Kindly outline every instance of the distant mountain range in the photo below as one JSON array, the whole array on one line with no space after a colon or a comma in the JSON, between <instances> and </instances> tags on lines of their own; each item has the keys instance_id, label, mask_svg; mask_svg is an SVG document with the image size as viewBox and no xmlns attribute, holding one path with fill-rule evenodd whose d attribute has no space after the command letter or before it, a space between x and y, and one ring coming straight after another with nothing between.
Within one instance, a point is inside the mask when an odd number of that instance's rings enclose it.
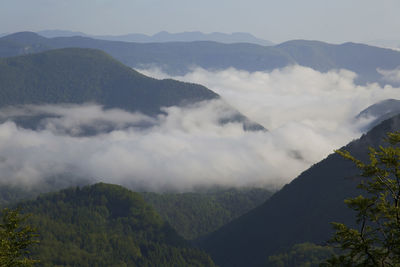
<instances>
[{"instance_id":1,"label":"distant mountain range","mask_svg":"<svg viewBox=\"0 0 400 267\"><path fill-rule=\"evenodd\" d=\"M376 40L371 40L364 43L366 43L370 45L382 47L386 48L399 49L400 49L400 40L396 40L382 39L374 39Z\"/></svg>"},{"instance_id":2,"label":"distant mountain range","mask_svg":"<svg viewBox=\"0 0 400 267\"><path fill-rule=\"evenodd\" d=\"M210 70L231 67L251 71L266 70L298 64L322 71L341 68L352 70L359 75L358 83L383 82L382 76L376 69L395 69L400 61L400 53L392 50L351 43L336 45L313 41L293 41L270 47L251 44L224 44L213 42L178 42L146 44L98 40L86 37L66 37L46 38L33 33L25 32L6 36L0 39L0 108L12 105L76 103L96 102L107 108L118 108L130 111L138 111L151 116L162 114L161 107L189 104L207 100L217 100L219 96L204 86L170 80L159 80L144 76L131 68L157 66L171 73L186 73L194 64ZM139 195L117 186L100 184L89 187L70 189L40 197L36 201L24 202L26 210L34 214L32 220L42 227L44 234L42 245L35 253L48 265L83 265L83 260L89 265L100 265L107 266L124 257L125 263L154 266L214 266L213 261L204 253L194 248L180 237ZM351 225L354 221L354 213L345 206L343 199L361 194L355 187L360 180L359 171L354 165L336 154L332 154L302 173L261 205L198 241L197 245L206 251L219 266L262 266L266 264L268 256L288 248L297 243L310 242L322 244L331 236L332 230L330 222L339 221ZM359 139L343 147L362 161L366 159L369 145L375 147L381 144L386 132L400 130L399 100L390 99L375 104L361 112L355 119L377 117L369 127L375 126ZM161 210L167 203L162 197L146 194ZM246 118L239 112L232 120L239 120L246 124ZM174 196L170 196L168 205L175 207ZM12 190L4 190L7 197L12 198Z\"/></svg>"},{"instance_id":3,"label":"distant mountain range","mask_svg":"<svg viewBox=\"0 0 400 267\"><path fill-rule=\"evenodd\" d=\"M205 41L212 41L222 43L250 43L267 46L275 45L272 42L258 38L248 33L236 32L229 34L217 32L209 33L203 33L199 31L175 33L171 33L164 31L151 35L139 34L135 33L122 35L92 35L79 32L59 30L46 30L37 32L41 36L49 38L58 37L66 37L79 36L88 37L96 39L115 41L133 42L142 43L165 42L182 42Z\"/></svg>"},{"instance_id":4,"label":"distant mountain range","mask_svg":"<svg viewBox=\"0 0 400 267\"><path fill-rule=\"evenodd\" d=\"M358 74L356 81L359 85L371 82L377 82L384 84L399 85L399 81L387 81L380 70L391 70L398 67L400 60L400 52L389 49L375 47L362 44L348 43L337 45L314 41L297 40L287 42L274 46L264 46L243 43L227 44L206 41L190 42L144 43L135 43L115 41L107 41L78 36L74 37L66 37L46 38L31 32L20 32L0 38L0 57L6 57L39 52L51 49L71 47L92 48L103 50L128 66L135 68L146 68L157 67L172 75L181 75L190 71L196 66L211 70L225 69L231 67L241 70L252 71L267 71L296 64L312 68L319 71L324 72L335 69L348 69Z\"/></svg>"},{"instance_id":5,"label":"distant mountain range","mask_svg":"<svg viewBox=\"0 0 400 267\"><path fill-rule=\"evenodd\" d=\"M204 239L200 241L200 246L208 252L218 266L265 266L268 257L278 251L286 249L297 243L309 242L324 244L331 236L333 229L330 222L342 222L348 225L354 225L355 220L354 213L344 203L344 199L357 196L362 193L355 187L360 181L360 171L349 161L336 154L331 154L327 158L316 164L301 174L289 184L276 193L262 205L224 226ZM357 140L352 142L343 148L362 161L368 160L368 146L376 147L381 144L387 132L398 131L400 127L400 114L390 119L384 121Z\"/></svg>"}]
</instances>

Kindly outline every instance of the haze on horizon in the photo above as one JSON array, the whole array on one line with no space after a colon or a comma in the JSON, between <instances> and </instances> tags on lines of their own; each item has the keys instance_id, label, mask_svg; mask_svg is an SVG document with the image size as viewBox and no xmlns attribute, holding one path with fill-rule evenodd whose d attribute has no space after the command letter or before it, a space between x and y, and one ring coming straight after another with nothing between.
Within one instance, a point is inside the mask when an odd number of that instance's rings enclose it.
<instances>
[{"instance_id":1,"label":"haze on horizon","mask_svg":"<svg viewBox=\"0 0 400 267\"><path fill-rule=\"evenodd\" d=\"M116 1L106 0L92 0L88 1L66 0L55 1L51 0L3 0L0 9L0 33L11 33L21 31L37 31L55 29L77 31L97 35L116 35L132 33L141 33L152 35L163 30L174 33L187 31L216 32L230 33L235 32L247 32L264 39L277 43L293 39L310 39L336 43L351 41L356 42L366 42L374 40L395 40L400 30L400 21L397 14L400 9L400 1L392 0L358 0L348 1L344 0L330 1L311 0L299 1L292 0L276 1L270 1L252 0L248 1L228 0L213 1L207 0L198 2L194 1L175 0L169 1L156 0L146 1L142 0L136 1L120 0Z\"/></svg>"}]
</instances>

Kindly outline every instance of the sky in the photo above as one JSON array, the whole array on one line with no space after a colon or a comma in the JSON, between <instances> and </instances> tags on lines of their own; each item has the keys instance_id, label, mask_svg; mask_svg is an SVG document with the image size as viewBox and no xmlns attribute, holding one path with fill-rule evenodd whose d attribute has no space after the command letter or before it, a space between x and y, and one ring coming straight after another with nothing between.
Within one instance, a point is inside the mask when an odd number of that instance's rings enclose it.
<instances>
[{"instance_id":1,"label":"sky","mask_svg":"<svg viewBox=\"0 0 400 267\"><path fill-rule=\"evenodd\" d=\"M363 42L379 39L392 40L397 38L400 31L400 19L397 14L400 9L400 1L396 0L291 0L272 1L268 0L205 0L201 1L187 0L68 0L0 0L0 33L10 33L20 31L36 31L54 29L78 31L98 35L117 35L131 33L142 33L151 35L164 30L169 32L200 31L207 33L212 32L248 32L258 37L278 43L293 39L306 39L319 40L334 43L340 43L348 41Z\"/></svg>"}]
</instances>

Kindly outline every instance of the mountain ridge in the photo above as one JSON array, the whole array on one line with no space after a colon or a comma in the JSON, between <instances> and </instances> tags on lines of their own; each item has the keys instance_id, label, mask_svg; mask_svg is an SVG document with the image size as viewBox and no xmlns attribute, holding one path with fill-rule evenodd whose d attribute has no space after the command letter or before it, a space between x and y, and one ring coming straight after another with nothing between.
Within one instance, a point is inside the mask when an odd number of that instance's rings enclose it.
<instances>
[{"instance_id":1,"label":"mountain ridge","mask_svg":"<svg viewBox=\"0 0 400 267\"><path fill-rule=\"evenodd\" d=\"M32 249L32 257L40 259L41 266L177 266L215 266L208 255L192 246L180 236L176 232L150 205L146 203L139 194L117 185L98 183L90 186L68 188L60 191L42 195L33 200L20 202L19 205L25 213L30 213L29 223L37 228L40 244Z\"/></svg>"},{"instance_id":2,"label":"mountain ridge","mask_svg":"<svg viewBox=\"0 0 400 267\"><path fill-rule=\"evenodd\" d=\"M255 209L222 227L199 241L200 247L206 250L213 258L216 263L221 266L262 266L266 263L269 256L283 249L287 249L297 243L312 242L318 244L324 244L331 236L333 229L329 223L336 221L350 225L354 225L355 219L354 212L347 207L344 202L345 198L354 197L360 194L356 186L360 181L360 172L353 163L341 157L337 154L332 154L302 173L290 183L286 185L263 204ZM355 157L365 162L368 158L368 146L376 147L381 144L386 133L400 129L400 114L383 122L358 139L341 148L347 150Z\"/></svg>"},{"instance_id":3,"label":"mountain ridge","mask_svg":"<svg viewBox=\"0 0 400 267\"><path fill-rule=\"evenodd\" d=\"M346 43L338 45L317 41L297 40L285 42L274 46L263 46L245 43L225 44L207 41L155 43L133 43L117 41L107 41L78 36L72 37L66 37L46 38L35 43L33 39L20 42L11 34L0 39L0 57L8 57L22 54L40 52L44 50L71 47L91 48L103 50L130 67L140 69L156 67L171 75L183 75L193 70L193 67L199 67L212 71L230 68L230 67L251 72L258 71L270 71L277 68L282 68L296 64L322 72L326 72L331 70L346 69L357 73L356 84L378 83L382 85L389 84L393 86L399 86L400 82L387 80L380 70L394 70L400 61L400 52L388 49L353 43ZM25 33L25 35L32 35L32 33Z\"/></svg>"},{"instance_id":4,"label":"mountain ridge","mask_svg":"<svg viewBox=\"0 0 400 267\"><path fill-rule=\"evenodd\" d=\"M180 105L183 100L190 103L205 100L217 99L219 96L204 86L180 82L168 79L162 80L147 77L124 65L102 51L92 49L70 48L52 50L40 53L17 57L0 59L0 73L1 81L0 86L3 96L0 106L20 104L82 103L94 101L107 107L117 107L132 111L138 111L148 114L160 113L159 107L166 106ZM153 101L146 101L149 97Z\"/></svg>"},{"instance_id":5,"label":"mountain ridge","mask_svg":"<svg viewBox=\"0 0 400 267\"><path fill-rule=\"evenodd\" d=\"M37 32L40 35L48 38L59 37L66 37L79 36L88 37L96 39L115 41L136 42L142 43L163 42L180 42L203 41L212 41L224 43L251 43L268 46L273 45L273 43L269 41L255 37L252 34L240 32L234 32L230 34L218 32L206 33L198 31L190 31L186 32L170 33L166 31L161 31L152 35L138 33L134 33L119 35L94 35L81 32L60 30L45 30Z\"/></svg>"}]
</instances>

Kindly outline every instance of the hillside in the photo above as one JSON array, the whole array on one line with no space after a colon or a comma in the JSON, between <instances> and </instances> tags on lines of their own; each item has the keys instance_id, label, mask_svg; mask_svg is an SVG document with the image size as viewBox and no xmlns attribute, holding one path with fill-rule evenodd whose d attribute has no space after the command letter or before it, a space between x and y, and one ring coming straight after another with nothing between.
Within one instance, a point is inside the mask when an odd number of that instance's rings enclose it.
<instances>
[{"instance_id":1,"label":"hillside","mask_svg":"<svg viewBox=\"0 0 400 267\"><path fill-rule=\"evenodd\" d=\"M72 103L79 104L89 102L95 102L103 105L107 108L119 108L131 111L139 111L146 114L156 114L160 112L160 107L177 105L218 98L217 94L200 85L179 82L172 80L158 80L147 77L122 64L103 52L91 49L68 48L70 49L53 50L31 55L0 59L0 106L27 104L43 104Z\"/></svg>"},{"instance_id":2,"label":"hillside","mask_svg":"<svg viewBox=\"0 0 400 267\"><path fill-rule=\"evenodd\" d=\"M230 188L232 189L217 188L204 191L181 193L141 193L145 201L153 206L161 216L182 236L186 239L195 239L216 230L223 225L240 216L261 204L274 193L265 189L257 188Z\"/></svg>"},{"instance_id":3,"label":"hillside","mask_svg":"<svg viewBox=\"0 0 400 267\"><path fill-rule=\"evenodd\" d=\"M287 249L297 243L312 242L318 244L322 244L329 239L332 233L330 222L337 221L352 224L354 219L352 211L344 204L343 200L360 194L356 187L359 181L359 170L353 164L336 154L332 154L325 159L311 167L300 175L289 184L285 186L262 205L219 229L200 242L200 246L208 252L219 266L262 266L266 263L268 256L273 254L283 249ZM375 147L380 144L386 133L400 129L400 117L399 115L381 123L359 139L352 142L343 148L349 151L357 158L366 160L369 145Z\"/></svg>"},{"instance_id":4,"label":"hillside","mask_svg":"<svg viewBox=\"0 0 400 267\"><path fill-rule=\"evenodd\" d=\"M120 186L100 183L96 185L63 190L57 193L52 193L41 196L33 201L24 202L20 204L25 212L31 213L30 223L37 227L40 238L40 244L33 250L33 256L41 260L41 266L197 266L214 266L213 262L204 252L190 247L168 224L164 222L154 209L144 202L141 196Z\"/></svg>"},{"instance_id":5,"label":"hillside","mask_svg":"<svg viewBox=\"0 0 400 267\"><path fill-rule=\"evenodd\" d=\"M383 121L388 119L400 113L400 100L392 99L388 99L381 101L370 106L360 112L354 119L359 120L372 119L372 121L365 127L367 131L377 125Z\"/></svg>"},{"instance_id":6,"label":"hillside","mask_svg":"<svg viewBox=\"0 0 400 267\"><path fill-rule=\"evenodd\" d=\"M21 56L6 58L0 58L0 108L13 105L42 104L79 104L94 103L102 105L105 109L116 108L132 112L139 112L153 117L164 112L160 108L175 106L186 106L203 101L220 99L219 95L201 85L181 82L170 79L160 80L148 77L124 65L105 53L99 50L80 48L66 48ZM227 104L223 103L231 115L221 116L221 123L240 122L245 130L266 130L262 126L251 121L246 117ZM41 114L33 116L16 116L11 119L25 127L33 128L44 118L55 115L49 114L45 115ZM136 126L147 126L148 122L138 122ZM88 134L93 132L92 128L87 130ZM103 125L108 129L110 125Z\"/></svg>"},{"instance_id":7,"label":"hillside","mask_svg":"<svg viewBox=\"0 0 400 267\"><path fill-rule=\"evenodd\" d=\"M339 45L335 45L317 41L294 40L280 44L277 47L288 53L298 65L310 67L316 70L324 72L333 69L348 69L360 75L357 78L356 82L363 84L370 82L384 82L381 75L377 69L396 69L400 60L400 53L396 51L357 43L344 43Z\"/></svg>"},{"instance_id":8,"label":"hillside","mask_svg":"<svg viewBox=\"0 0 400 267\"><path fill-rule=\"evenodd\" d=\"M13 34L0 38L0 57L7 57L30 53L38 52L49 49L72 47L93 48L103 50L130 67L141 68L157 67L172 75L190 72L195 65L209 70L224 69L231 67L242 70L251 71L266 71L295 64L309 67L322 72L344 68L352 71L358 74L357 83L364 84L368 82L379 82L383 84L399 85L398 82L385 80L382 74L377 70L382 69L388 70L395 69L400 61L400 52L388 49L353 43L346 43L338 45L315 41L295 40L272 46L262 46L254 44L237 43L233 44L226 44L207 41L156 43L139 43L99 40L81 36L67 37L46 38L30 32L23 32ZM10 41L13 45L10 49Z\"/></svg>"},{"instance_id":9,"label":"hillside","mask_svg":"<svg viewBox=\"0 0 400 267\"><path fill-rule=\"evenodd\" d=\"M163 219L167 222L176 230L179 235L188 240L192 240L216 230L223 225L240 216L261 204L271 196L273 192L260 188L218 188L201 189L193 192L177 193L137 192L142 196L146 203L153 207ZM43 192L51 192L73 186L91 184L90 180L78 179L74 179L69 176L60 176L50 182L40 184L40 186L27 188L18 186L4 185L0 185L0 208L10 206L23 200L29 200L34 199Z\"/></svg>"}]
</instances>

